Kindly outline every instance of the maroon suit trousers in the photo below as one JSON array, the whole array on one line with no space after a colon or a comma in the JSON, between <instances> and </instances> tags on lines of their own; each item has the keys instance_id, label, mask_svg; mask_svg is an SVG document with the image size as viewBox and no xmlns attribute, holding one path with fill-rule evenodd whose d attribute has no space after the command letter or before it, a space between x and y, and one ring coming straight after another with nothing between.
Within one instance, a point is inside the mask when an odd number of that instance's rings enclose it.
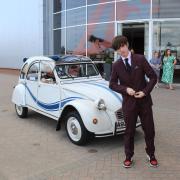
<instances>
[{"instance_id":1,"label":"maroon suit trousers","mask_svg":"<svg viewBox=\"0 0 180 180\"><path fill-rule=\"evenodd\" d=\"M125 145L125 153L127 158L131 158L134 154L134 138L136 126L137 118L139 117L141 121L143 131L144 131L146 146L146 148L145 148L148 155L154 155L155 150L154 141L155 134L154 123L153 119L152 106L147 106L143 107L143 106L137 103L136 107L135 108L130 110L126 108L124 110L123 108L124 117L126 125L126 129L124 137Z\"/></svg>"}]
</instances>

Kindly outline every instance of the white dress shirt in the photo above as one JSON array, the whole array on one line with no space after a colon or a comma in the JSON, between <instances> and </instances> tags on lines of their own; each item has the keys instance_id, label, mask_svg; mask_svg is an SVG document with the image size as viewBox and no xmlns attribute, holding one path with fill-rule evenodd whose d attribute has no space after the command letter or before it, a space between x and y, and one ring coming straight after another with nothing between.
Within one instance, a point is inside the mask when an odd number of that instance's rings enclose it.
<instances>
[{"instance_id":1,"label":"white dress shirt","mask_svg":"<svg viewBox=\"0 0 180 180\"><path fill-rule=\"evenodd\" d=\"M131 67L131 54L130 50L127 57L125 57L121 56L122 59L125 65L126 65L125 60L127 58L128 58L128 62L130 65Z\"/></svg>"}]
</instances>

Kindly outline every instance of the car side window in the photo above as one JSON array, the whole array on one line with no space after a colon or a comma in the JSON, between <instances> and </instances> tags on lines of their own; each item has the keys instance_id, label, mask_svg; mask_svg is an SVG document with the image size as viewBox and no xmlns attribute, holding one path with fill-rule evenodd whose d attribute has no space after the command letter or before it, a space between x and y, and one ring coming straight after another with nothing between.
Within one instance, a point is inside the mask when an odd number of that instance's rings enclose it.
<instances>
[{"instance_id":1,"label":"car side window","mask_svg":"<svg viewBox=\"0 0 180 180\"><path fill-rule=\"evenodd\" d=\"M38 77L39 67L39 63L37 62L33 64L32 64L29 69L27 75L27 80L36 81L38 81Z\"/></svg>"},{"instance_id":2,"label":"car side window","mask_svg":"<svg viewBox=\"0 0 180 180\"><path fill-rule=\"evenodd\" d=\"M26 63L21 70L20 75L20 79L24 79L27 73L28 68L28 64Z\"/></svg>"},{"instance_id":3,"label":"car side window","mask_svg":"<svg viewBox=\"0 0 180 180\"><path fill-rule=\"evenodd\" d=\"M40 81L44 83L52 84L56 83L56 81L54 73L50 65L45 62L41 62L41 69L40 67L41 71Z\"/></svg>"}]
</instances>

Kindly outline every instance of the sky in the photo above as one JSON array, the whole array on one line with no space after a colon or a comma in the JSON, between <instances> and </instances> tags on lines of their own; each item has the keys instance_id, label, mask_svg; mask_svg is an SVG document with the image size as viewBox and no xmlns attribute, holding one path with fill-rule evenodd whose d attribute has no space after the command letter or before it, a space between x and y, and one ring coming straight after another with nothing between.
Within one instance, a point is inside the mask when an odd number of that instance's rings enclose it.
<instances>
[{"instance_id":1,"label":"sky","mask_svg":"<svg viewBox=\"0 0 180 180\"><path fill-rule=\"evenodd\" d=\"M31 1L23 0L14 0L10 1L0 0L0 57L0 67L4 67L19 68L22 66L22 58L32 56L39 55L43 55L43 0L29 0Z\"/></svg>"}]
</instances>

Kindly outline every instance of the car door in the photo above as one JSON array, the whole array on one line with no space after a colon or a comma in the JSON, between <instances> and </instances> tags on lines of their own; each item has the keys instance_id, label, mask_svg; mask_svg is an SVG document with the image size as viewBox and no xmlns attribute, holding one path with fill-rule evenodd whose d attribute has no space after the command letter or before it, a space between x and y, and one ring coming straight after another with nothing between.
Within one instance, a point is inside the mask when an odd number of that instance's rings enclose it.
<instances>
[{"instance_id":1,"label":"car door","mask_svg":"<svg viewBox=\"0 0 180 180\"><path fill-rule=\"evenodd\" d=\"M60 104L61 106L60 97L60 89L55 77L53 70L53 64L52 62L42 61L40 63L40 79L38 87L38 100L37 105L38 103L38 109L54 117L54 118L58 118L60 114Z\"/></svg>"},{"instance_id":2,"label":"car door","mask_svg":"<svg viewBox=\"0 0 180 180\"><path fill-rule=\"evenodd\" d=\"M37 61L33 63L32 63L29 68L27 73L25 86L26 88L25 92L26 96L25 99L26 97L26 104L31 107L37 109L37 91L38 87L39 71L40 65L38 61Z\"/></svg>"}]
</instances>

